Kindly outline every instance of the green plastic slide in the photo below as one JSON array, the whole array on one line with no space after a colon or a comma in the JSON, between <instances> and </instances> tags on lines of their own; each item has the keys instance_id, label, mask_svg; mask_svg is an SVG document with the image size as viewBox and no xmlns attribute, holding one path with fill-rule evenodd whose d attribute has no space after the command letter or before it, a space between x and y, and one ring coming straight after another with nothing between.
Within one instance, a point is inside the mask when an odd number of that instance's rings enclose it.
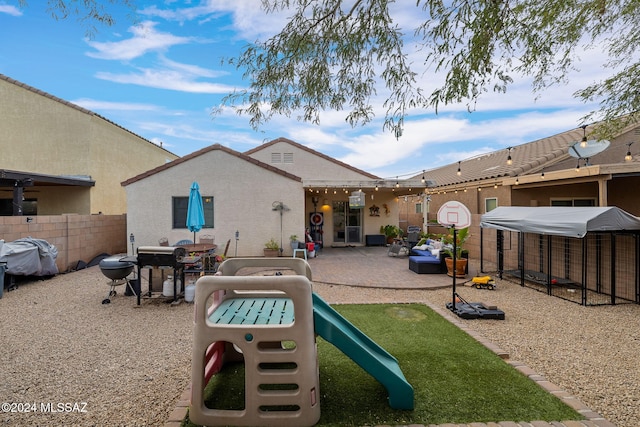
<instances>
[{"instance_id":1,"label":"green plastic slide","mask_svg":"<svg viewBox=\"0 0 640 427\"><path fill-rule=\"evenodd\" d=\"M399 366L398 361L394 357L372 340L336 311L318 295L313 293L313 304L315 332L340 350L366 371L387 389L389 396L389 404L393 409L414 410L414 389L406 380Z\"/></svg>"}]
</instances>

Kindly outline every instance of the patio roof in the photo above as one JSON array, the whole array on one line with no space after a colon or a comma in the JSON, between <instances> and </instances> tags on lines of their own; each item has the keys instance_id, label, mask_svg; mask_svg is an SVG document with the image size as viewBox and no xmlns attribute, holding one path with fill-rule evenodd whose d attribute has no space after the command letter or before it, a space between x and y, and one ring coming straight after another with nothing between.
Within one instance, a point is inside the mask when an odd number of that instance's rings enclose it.
<instances>
[{"instance_id":1,"label":"patio roof","mask_svg":"<svg viewBox=\"0 0 640 427\"><path fill-rule=\"evenodd\" d=\"M14 187L17 183L23 186L81 186L85 187L90 186L95 186L95 181L87 176L48 175L29 172L16 171L0 169L0 187Z\"/></svg>"}]
</instances>

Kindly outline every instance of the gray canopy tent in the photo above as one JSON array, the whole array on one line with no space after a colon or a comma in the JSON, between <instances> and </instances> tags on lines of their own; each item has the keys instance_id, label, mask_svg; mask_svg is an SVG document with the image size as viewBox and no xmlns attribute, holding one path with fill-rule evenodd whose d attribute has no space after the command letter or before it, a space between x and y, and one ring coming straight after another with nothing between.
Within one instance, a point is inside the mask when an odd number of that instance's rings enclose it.
<instances>
[{"instance_id":1,"label":"gray canopy tent","mask_svg":"<svg viewBox=\"0 0 640 427\"><path fill-rule=\"evenodd\" d=\"M485 229L496 229L495 255L489 254L487 258L496 262L498 277L509 276L519 278L521 284L545 290L550 294L587 305L602 304L615 304L617 300L640 303L640 219L616 207L499 207L481 217L481 270L484 271L485 251Z\"/></svg>"}]
</instances>

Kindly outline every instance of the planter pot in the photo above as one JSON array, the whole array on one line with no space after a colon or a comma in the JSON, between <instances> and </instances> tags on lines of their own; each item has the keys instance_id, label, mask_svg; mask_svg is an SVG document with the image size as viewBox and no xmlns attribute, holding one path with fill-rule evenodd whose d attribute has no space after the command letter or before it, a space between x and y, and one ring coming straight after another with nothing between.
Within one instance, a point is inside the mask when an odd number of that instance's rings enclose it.
<instances>
[{"instance_id":1,"label":"planter pot","mask_svg":"<svg viewBox=\"0 0 640 427\"><path fill-rule=\"evenodd\" d=\"M466 273L465 272L468 260L464 258L459 258L461 259L456 259L456 277L465 277ZM453 259L449 257L445 258L445 262L447 269L447 273L449 276L453 276Z\"/></svg>"},{"instance_id":2,"label":"planter pot","mask_svg":"<svg viewBox=\"0 0 640 427\"><path fill-rule=\"evenodd\" d=\"M279 249L269 249L265 248L264 251L264 256L267 257L278 257L280 252Z\"/></svg>"}]
</instances>

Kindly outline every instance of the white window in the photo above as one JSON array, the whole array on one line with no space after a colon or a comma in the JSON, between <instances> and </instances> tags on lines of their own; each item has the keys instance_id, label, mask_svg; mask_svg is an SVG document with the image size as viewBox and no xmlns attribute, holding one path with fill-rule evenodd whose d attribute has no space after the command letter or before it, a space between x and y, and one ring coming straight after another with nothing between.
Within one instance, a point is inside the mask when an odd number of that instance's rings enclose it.
<instances>
[{"instance_id":1,"label":"white window","mask_svg":"<svg viewBox=\"0 0 640 427\"><path fill-rule=\"evenodd\" d=\"M415 213L419 214L422 213L422 203L419 203L415 204Z\"/></svg>"},{"instance_id":2,"label":"white window","mask_svg":"<svg viewBox=\"0 0 640 427\"><path fill-rule=\"evenodd\" d=\"M494 209L498 206L498 203L497 198L485 198L485 213L489 212Z\"/></svg>"}]
</instances>

